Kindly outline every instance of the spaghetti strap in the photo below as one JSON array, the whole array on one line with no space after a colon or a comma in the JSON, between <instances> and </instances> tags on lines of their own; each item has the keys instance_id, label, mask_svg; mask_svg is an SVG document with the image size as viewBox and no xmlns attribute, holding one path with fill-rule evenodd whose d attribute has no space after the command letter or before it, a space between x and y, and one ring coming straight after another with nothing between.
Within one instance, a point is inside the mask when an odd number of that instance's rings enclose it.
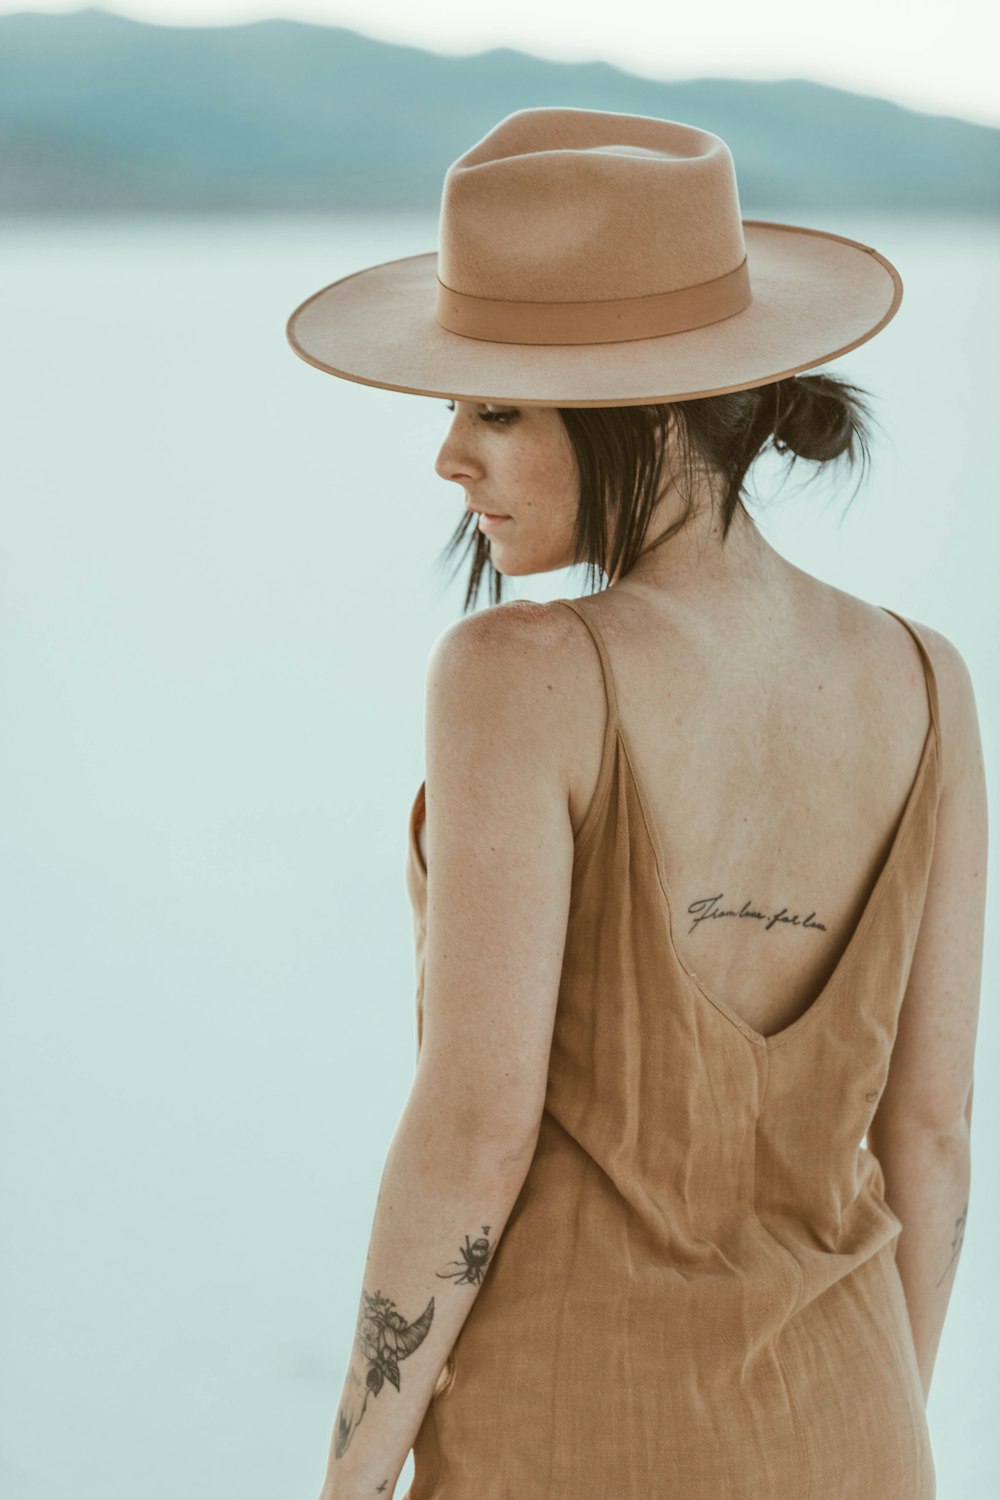
<instances>
[{"instance_id":1,"label":"spaghetti strap","mask_svg":"<svg viewBox=\"0 0 1000 1500\"><path fill-rule=\"evenodd\" d=\"M617 729L620 723L616 687L608 653L602 635L586 610L582 606L582 601L563 598L552 602L566 605L582 619L593 639L600 658L607 702L609 722L609 728Z\"/></svg>"},{"instance_id":2,"label":"spaghetti strap","mask_svg":"<svg viewBox=\"0 0 1000 1500\"><path fill-rule=\"evenodd\" d=\"M609 795L613 775L618 759L617 753L622 734L618 710L617 694L609 657L601 634L579 601L567 599L559 599L552 602L566 605L582 620L590 633L599 655L604 683L606 702L605 724L598 777L589 806L576 832L574 842L578 856L591 841L604 811L609 805Z\"/></svg>"},{"instance_id":3,"label":"spaghetti strap","mask_svg":"<svg viewBox=\"0 0 1000 1500\"><path fill-rule=\"evenodd\" d=\"M885 612L895 617L906 629L914 640L920 652L924 673L931 724L936 741L940 744L940 731L939 708L937 682L933 664L925 644L916 628L906 617L884 606L878 606Z\"/></svg>"}]
</instances>

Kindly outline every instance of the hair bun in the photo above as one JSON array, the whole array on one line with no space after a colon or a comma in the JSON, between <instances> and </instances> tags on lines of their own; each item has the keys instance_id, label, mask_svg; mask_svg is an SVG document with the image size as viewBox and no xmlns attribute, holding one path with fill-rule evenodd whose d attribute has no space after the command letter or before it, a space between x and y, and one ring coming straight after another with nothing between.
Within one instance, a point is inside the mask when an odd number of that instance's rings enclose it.
<instances>
[{"instance_id":1,"label":"hair bun","mask_svg":"<svg viewBox=\"0 0 1000 1500\"><path fill-rule=\"evenodd\" d=\"M850 388L840 381L818 374L788 377L774 384L773 446L780 453L790 452L808 460L826 462L852 450L856 426L855 405L850 398Z\"/></svg>"}]
</instances>

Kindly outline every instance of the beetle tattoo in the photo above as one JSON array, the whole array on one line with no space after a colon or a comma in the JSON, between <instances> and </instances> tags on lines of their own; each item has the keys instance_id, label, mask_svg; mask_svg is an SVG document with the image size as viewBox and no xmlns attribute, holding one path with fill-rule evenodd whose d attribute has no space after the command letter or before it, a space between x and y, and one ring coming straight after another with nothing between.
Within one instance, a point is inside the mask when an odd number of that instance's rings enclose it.
<instances>
[{"instance_id":1,"label":"beetle tattoo","mask_svg":"<svg viewBox=\"0 0 1000 1500\"><path fill-rule=\"evenodd\" d=\"M461 1260L450 1262L444 1270L434 1273L439 1277L453 1279L455 1285L481 1283L495 1247L490 1245L488 1238L490 1226L483 1225L483 1236L470 1243L468 1234L465 1238L465 1245L459 1249Z\"/></svg>"}]
</instances>

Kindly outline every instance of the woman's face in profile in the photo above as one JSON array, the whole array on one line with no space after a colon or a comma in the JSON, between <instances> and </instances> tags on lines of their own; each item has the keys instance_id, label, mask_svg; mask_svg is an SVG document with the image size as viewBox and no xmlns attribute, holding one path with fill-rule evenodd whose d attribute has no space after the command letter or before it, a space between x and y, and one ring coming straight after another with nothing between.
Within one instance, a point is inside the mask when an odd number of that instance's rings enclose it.
<instances>
[{"instance_id":1,"label":"woman's face in profile","mask_svg":"<svg viewBox=\"0 0 1000 1500\"><path fill-rule=\"evenodd\" d=\"M565 428L555 407L519 407L460 401L447 404L455 413L449 431L436 459L435 470L440 476L462 486L465 505L503 520L477 521L479 529L489 538L490 558L497 571L505 576L521 576L566 568L573 564L573 541L579 498L579 484L574 454Z\"/></svg>"}]
</instances>

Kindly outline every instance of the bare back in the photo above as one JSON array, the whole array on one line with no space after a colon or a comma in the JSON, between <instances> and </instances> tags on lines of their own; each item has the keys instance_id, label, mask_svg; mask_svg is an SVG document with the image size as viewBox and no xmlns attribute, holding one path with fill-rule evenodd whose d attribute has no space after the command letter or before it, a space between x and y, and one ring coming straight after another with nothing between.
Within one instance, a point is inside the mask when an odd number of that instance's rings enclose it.
<instances>
[{"instance_id":1,"label":"bare back","mask_svg":"<svg viewBox=\"0 0 1000 1500\"><path fill-rule=\"evenodd\" d=\"M931 733L927 686L919 648L904 625L892 615L813 579L791 603L735 605L728 620L609 589L582 602L604 639L617 689L619 719L672 917L672 942L682 964L700 987L764 1036L794 1023L822 992L852 937L890 853ZM593 796L600 764L600 668L585 631L578 629L580 656L589 656L589 687L582 692L569 804L573 828L579 829Z\"/></svg>"}]
</instances>

